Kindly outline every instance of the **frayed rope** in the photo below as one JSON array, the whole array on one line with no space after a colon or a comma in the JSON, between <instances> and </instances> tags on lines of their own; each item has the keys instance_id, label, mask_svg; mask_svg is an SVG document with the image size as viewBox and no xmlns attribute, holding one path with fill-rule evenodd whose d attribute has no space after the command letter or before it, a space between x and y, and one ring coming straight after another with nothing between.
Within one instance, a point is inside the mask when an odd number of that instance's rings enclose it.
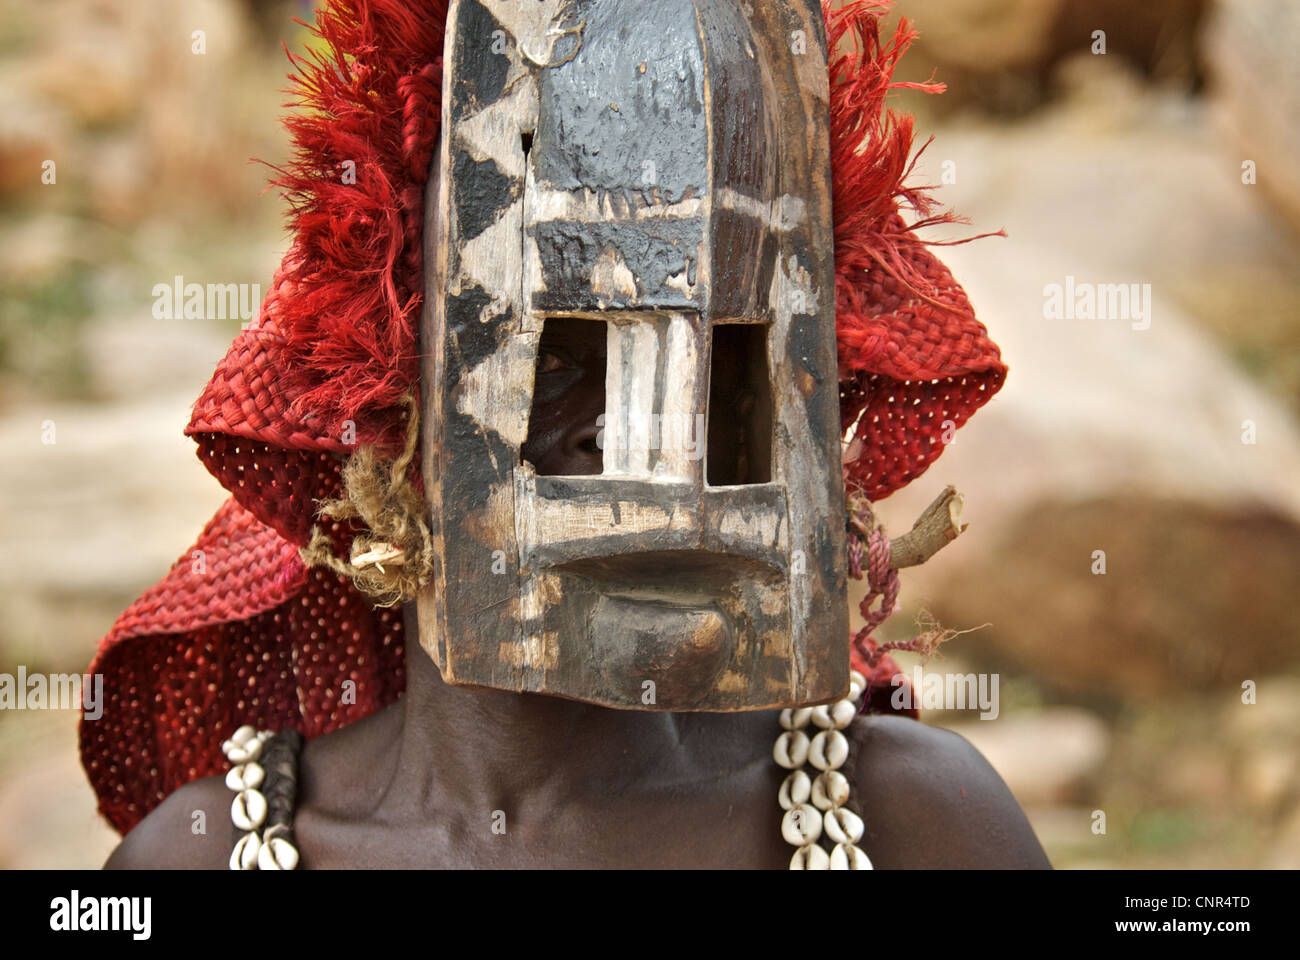
<instances>
[{"instance_id":1,"label":"frayed rope","mask_svg":"<svg viewBox=\"0 0 1300 960\"><path fill-rule=\"evenodd\" d=\"M960 631L943 627L927 608L918 613L916 623L918 633L912 639L875 644L870 635L898 609L899 571L891 568L891 542L882 525L876 517L871 502L862 493L851 493L847 499L847 547L849 574L855 580L867 579L869 589L858 607L866 625L854 636L852 644L873 670L887 653L897 650L918 653L924 663L946 642L989 624ZM879 605L872 609L878 599Z\"/></svg>"},{"instance_id":2,"label":"frayed rope","mask_svg":"<svg viewBox=\"0 0 1300 960\"><path fill-rule=\"evenodd\" d=\"M431 534L424 517L424 501L408 476L419 436L419 410L413 395L407 394L402 400L410 409L405 447L400 455L389 464L378 457L374 446L363 446L353 453L341 472L345 493L342 499L321 502L316 516L336 521L360 520L367 529L352 540L349 562L339 558L333 540L318 526L313 526L310 542L298 552L307 568L324 566L348 578L378 606L390 607L414 599L433 571L433 550Z\"/></svg>"},{"instance_id":3,"label":"frayed rope","mask_svg":"<svg viewBox=\"0 0 1300 960\"><path fill-rule=\"evenodd\" d=\"M929 609L923 607L917 614L915 623L918 633L911 639L903 641L892 641L879 646L875 654L878 657L892 651L901 650L918 654L923 665L936 653L940 646L962 635L991 626L989 622L976 627L960 630L943 627Z\"/></svg>"},{"instance_id":4,"label":"frayed rope","mask_svg":"<svg viewBox=\"0 0 1300 960\"><path fill-rule=\"evenodd\" d=\"M850 520L847 526L847 547L849 574L855 580L867 579L869 589L858 607L866 625L853 637L853 644L870 666L874 667L884 652L868 642L871 634L897 609L900 585L898 571L890 567L891 553L890 540L874 513L871 502L862 494L854 493L849 496L846 506ZM872 609L878 599L880 605Z\"/></svg>"}]
</instances>

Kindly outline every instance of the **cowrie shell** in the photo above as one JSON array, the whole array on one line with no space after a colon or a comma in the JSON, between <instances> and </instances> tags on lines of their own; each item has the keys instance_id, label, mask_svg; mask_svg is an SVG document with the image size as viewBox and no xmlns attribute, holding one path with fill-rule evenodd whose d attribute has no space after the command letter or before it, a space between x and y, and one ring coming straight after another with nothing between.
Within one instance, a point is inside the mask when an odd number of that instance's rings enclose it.
<instances>
[{"instance_id":1,"label":"cowrie shell","mask_svg":"<svg viewBox=\"0 0 1300 960\"><path fill-rule=\"evenodd\" d=\"M258 789L264 781L265 774L263 768L254 762L237 765L227 772L225 781L227 788L238 792L248 789Z\"/></svg>"},{"instance_id":2,"label":"cowrie shell","mask_svg":"<svg viewBox=\"0 0 1300 960\"><path fill-rule=\"evenodd\" d=\"M854 812L843 807L837 807L824 812L824 825L827 836L836 844L856 844L862 837L864 830L864 822Z\"/></svg>"},{"instance_id":3,"label":"cowrie shell","mask_svg":"<svg viewBox=\"0 0 1300 960\"><path fill-rule=\"evenodd\" d=\"M794 709L788 708L781 711L779 719L780 725L784 730L791 731L801 729L806 726L813 708L804 708Z\"/></svg>"},{"instance_id":4,"label":"cowrie shell","mask_svg":"<svg viewBox=\"0 0 1300 960\"><path fill-rule=\"evenodd\" d=\"M795 770L784 779L779 790L778 799L783 810L789 810L808 801L811 791L811 778L802 770Z\"/></svg>"},{"instance_id":5,"label":"cowrie shell","mask_svg":"<svg viewBox=\"0 0 1300 960\"><path fill-rule=\"evenodd\" d=\"M811 791L811 801L816 808L825 811L848 802L851 790L851 785L845 776L837 770L830 770L818 775L813 781Z\"/></svg>"},{"instance_id":6,"label":"cowrie shell","mask_svg":"<svg viewBox=\"0 0 1300 960\"><path fill-rule=\"evenodd\" d=\"M251 870L257 865L261 843L256 833L250 832L240 838L231 854L229 864L230 870Z\"/></svg>"},{"instance_id":7,"label":"cowrie shell","mask_svg":"<svg viewBox=\"0 0 1300 960\"><path fill-rule=\"evenodd\" d=\"M283 839L273 838L262 845L258 855L258 865L260 870L294 870L299 863L299 853L291 843Z\"/></svg>"},{"instance_id":8,"label":"cowrie shell","mask_svg":"<svg viewBox=\"0 0 1300 960\"><path fill-rule=\"evenodd\" d=\"M773 751L773 758L778 765L786 769L796 769L802 765L808 757L809 749L809 739L806 734L799 730L784 732L776 741Z\"/></svg>"},{"instance_id":9,"label":"cowrie shell","mask_svg":"<svg viewBox=\"0 0 1300 960\"><path fill-rule=\"evenodd\" d=\"M828 709L829 718L834 728L838 730L842 730L848 727L857 713L857 705L851 700L841 700L832 705Z\"/></svg>"},{"instance_id":10,"label":"cowrie shell","mask_svg":"<svg viewBox=\"0 0 1300 960\"><path fill-rule=\"evenodd\" d=\"M230 741L234 746L243 746L257 737L257 731L252 725L243 725L236 730L231 736Z\"/></svg>"},{"instance_id":11,"label":"cowrie shell","mask_svg":"<svg viewBox=\"0 0 1300 960\"><path fill-rule=\"evenodd\" d=\"M802 847L815 842L822 835L822 816L811 805L803 804L787 811L782 821L782 834L786 841L795 847Z\"/></svg>"},{"instance_id":12,"label":"cowrie shell","mask_svg":"<svg viewBox=\"0 0 1300 960\"><path fill-rule=\"evenodd\" d=\"M823 730L834 729L844 729L850 724L857 711L857 706L850 700L842 700L830 705L826 705L813 708L812 720L815 725Z\"/></svg>"},{"instance_id":13,"label":"cowrie shell","mask_svg":"<svg viewBox=\"0 0 1300 960\"><path fill-rule=\"evenodd\" d=\"M791 859L789 869L794 870L828 870L830 863L829 856L823 848L815 843L811 843L797 849Z\"/></svg>"},{"instance_id":14,"label":"cowrie shell","mask_svg":"<svg viewBox=\"0 0 1300 960\"><path fill-rule=\"evenodd\" d=\"M231 814L234 825L240 829L248 831L254 831L260 828L264 822L267 814L267 802L265 798L259 791L252 789L246 789L237 794L232 803Z\"/></svg>"},{"instance_id":15,"label":"cowrie shell","mask_svg":"<svg viewBox=\"0 0 1300 960\"><path fill-rule=\"evenodd\" d=\"M847 739L838 729L819 732L813 739L807 753L807 760L817 769L823 771L837 769L844 763L847 758L849 748Z\"/></svg>"},{"instance_id":16,"label":"cowrie shell","mask_svg":"<svg viewBox=\"0 0 1300 960\"><path fill-rule=\"evenodd\" d=\"M232 744L226 755L231 764L239 765L259 759L262 751L262 741L252 737L245 745Z\"/></svg>"},{"instance_id":17,"label":"cowrie shell","mask_svg":"<svg viewBox=\"0 0 1300 960\"><path fill-rule=\"evenodd\" d=\"M874 868L866 854L859 848L850 844L837 844L833 849L830 855L830 870L869 870Z\"/></svg>"}]
</instances>

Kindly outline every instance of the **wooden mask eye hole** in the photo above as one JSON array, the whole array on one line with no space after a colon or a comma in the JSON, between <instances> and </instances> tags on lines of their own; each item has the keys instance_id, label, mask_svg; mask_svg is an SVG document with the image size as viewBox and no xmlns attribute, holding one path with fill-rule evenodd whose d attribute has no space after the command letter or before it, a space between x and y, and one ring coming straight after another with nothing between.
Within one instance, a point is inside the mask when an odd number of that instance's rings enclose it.
<instances>
[{"instance_id":1,"label":"wooden mask eye hole","mask_svg":"<svg viewBox=\"0 0 1300 960\"><path fill-rule=\"evenodd\" d=\"M767 329L765 325L734 323L714 326L710 391L706 472L707 483L712 486L764 483L770 482L772 471L771 462L772 406L767 357Z\"/></svg>"}]
</instances>

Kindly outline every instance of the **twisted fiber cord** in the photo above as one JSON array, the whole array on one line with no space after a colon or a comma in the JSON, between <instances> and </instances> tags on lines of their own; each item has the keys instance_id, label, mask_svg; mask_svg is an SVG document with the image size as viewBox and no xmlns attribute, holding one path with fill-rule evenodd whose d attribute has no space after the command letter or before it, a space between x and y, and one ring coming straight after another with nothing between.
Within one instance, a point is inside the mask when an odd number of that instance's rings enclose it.
<instances>
[{"instance_id":1,"label":"twisted fiber cord","mask_svg":"<svg viewBox=\"0 0 1300 960\"><path fill-rule=\"evenodd\" d=\"M895 710L889 688L911 685L888 654L892 651L903 650L919 654L923 663L943 644L964 633L979 629L957 630L944 628L928 610L922 610L917 619L918 633L908 639L878 644L870 635L897 610L900 582L898 569L891 569L892 551L891 543L868 498L859 491L850 493L846 499L846 509L849 515L846 542L850 578L867 580L869 588L859 607L865 624L852 638L850 659L867 677L867 695L862 709L866 712L887 712ZM916 718L920 712L913 707L902 711ZM868 531L865 541L859 532L863 530ZM878 608L871 608L878 597L880 601Z\"/></svg>"},{"instance_id":2,"label":"twisted fiber cord","mask_svg":"<svg viewBox=\"0 0 1300 960\"><path fill-rule=\"evenodd\" d=\"M433 563L432 537L424 516L424 500L409 477L419 438L419 407L413 395L404 398L409 411L406 445L401 454L389 464L381 461L373 447L362 447L349 460L343 471L345 497L320 504L319 515L339 521L358 519L368 528L351 540L351 561L340 560L333 539L318 527L313 527L309 544L299 552L306 567L324 566L351 579L358 589L386 608L412 599L431 576ZM358 558L374 551L386 552L389 557L360 564Z\"/></svg>"},{"instance_id":3,"label":"twisted fiber cord","mask_svg":"<svg viewBox=\"0 0 1300 960\"><path fill-rule=\"evenodd\" d=\"M867 579L868 591L860 603L860 612L866 624L850 641L850 662L867 678L860 713L901 714L918 720L920 711L913 705L904 708L897 706L892 695L896 687L911 685L888 652L898 644L878 645L871 635L896 610L900 585L898 570L890 570L891 552L890 541L882 525L876 517L870 500L860 493L849 493L845 509L861 528L870 531L865 544L852 522L847 524L846 542L850 577L856 580ZM914 699L908 698L899 702L914 705ZM871 609L878 598L878 609Z\"/></svg>"},{"instance_id":4,"label":"twisted fiber cord","mask_svg":"<svg viewBox=\"0 0 1300 960\"><path fill-rule=\"evenodd\" d=\"M260 762L265 772L265 778L260 791L266 799L268 808L261 834L263 843L275 838L284 839L297 846L293 831L293 817L297 796L299 776L299 759L304 738L298 731L291 728L279 732L269 739L263 747ZM233 825L233 843L238 843L246 833Z\"/></svg>"},{"instance_id":5,"label":"twisted fiber cord","mask_svg":"<svg viewBox=\"0 0 1300 960\"><path fill-rule=\"evenodd\" d=\"M406 268L417 283L422 284L423 252L424 187L437 144L441 112L442 61L440 56L437 61L426 65L414 74L401 78L397 86L403 109L403 129L402 150L410 180L401 193L406 245Z\"/></svg>"},{"instance_id":6,"label":"twisted fiber cord","mask_svg":"<svg viewBox=\"0 0 1300 960\"><path fill-rule=\"evenodd\" d=\"M896 611L900 584L898 571L890 569L891 548L889 538L875 515L869 500L861 496L851 496L847 508L852 516L862 528L869 530L868 540L865 544L850 523L847 534L847 545L850 577L859 580L866 578L869 590L858 606L866 625L854 636L853 644L868 663L873 666L879 661L879 650L867 650L864 645L873 632ZM871 609L878 598L880 602L877 609Z\"/></svg>"}]
</instances>

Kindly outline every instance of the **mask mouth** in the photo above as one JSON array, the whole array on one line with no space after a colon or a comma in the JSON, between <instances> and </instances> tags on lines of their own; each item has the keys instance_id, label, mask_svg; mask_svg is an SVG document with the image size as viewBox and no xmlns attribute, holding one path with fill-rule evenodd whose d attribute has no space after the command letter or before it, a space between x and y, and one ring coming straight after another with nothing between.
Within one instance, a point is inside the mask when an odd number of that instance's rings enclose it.
<instances>
[{"instance_id":1,"label":"mask mouth","mask_svg":"<svg viewBox=\"0 0 1300 960\"><path fill-rule=\"evenodd\" d=\"M736 634L727 615L715 604L677 603L643 597L601 595L595 600L586 624L588 641L592 655L601 666L605 682L642 690L642 705L653 708L683 710L704 702L717 685L734 654Z\"/></svg>"},{"instance_id":2,"label":"mask mouth","mask_svg":"<svg viewBox=\"0 0 1300 960\"><path fill-rule=\"evenodd\" d=\"M761 660L772 635L784 632L786 576L776 565L734 554L683 550L644 552L578 560L554 567L547 571L558 579L558 605L551 614L583 636L603 685L610 685L611 700L628 701L629 683L637 693L654 690L653 702L640 697L640 709L689 710L709 701L731 671L741 683L749 670L761 671Z\"/></svg>"}]
</instances>

